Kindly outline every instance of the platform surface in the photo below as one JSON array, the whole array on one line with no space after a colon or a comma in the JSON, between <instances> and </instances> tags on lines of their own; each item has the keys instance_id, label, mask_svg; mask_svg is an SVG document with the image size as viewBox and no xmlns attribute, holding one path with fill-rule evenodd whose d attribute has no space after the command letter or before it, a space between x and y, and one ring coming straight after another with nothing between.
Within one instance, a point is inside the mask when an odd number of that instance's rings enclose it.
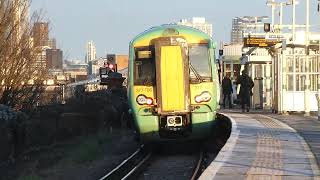
<instances>
[{"instance_id":1,"label":"platform surface","mask_svg":"<svg viewBox=\"0 0 320 180\"><path fill-rule=\"evenodd\" d=\"M231 136L216 158L204 172L199 179L229 179L233 180L242 179L265 179L263 180L284 179L300 180L309 179L320 179L319 168L315 157L303 137L294 129L273 117L257 113L224 112L232 121L233 126ZM320 139L315 138L316 142Z\"/></svg>"}]
</instances>

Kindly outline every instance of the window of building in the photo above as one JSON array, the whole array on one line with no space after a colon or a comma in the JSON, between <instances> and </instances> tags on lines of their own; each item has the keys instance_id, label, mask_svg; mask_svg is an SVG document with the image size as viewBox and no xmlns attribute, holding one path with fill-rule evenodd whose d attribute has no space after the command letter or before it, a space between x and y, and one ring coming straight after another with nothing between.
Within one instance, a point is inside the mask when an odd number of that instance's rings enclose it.
<instances>
[{"instance_id":1,"label":"window of building","mask_svg":"<svg viewBox=\"0 0 320 180\"><path fill-rule=\"evenodd\" d=\"M295 55L295 59L293 59L292 55L290 55L283 59L286 66L287 67L283 70L287 73L286 79L287 89L289 91L304 91L305 89L306 78L309 78L310 82L310 91L317 91L319 87L318 86L318 82L320 74L320 61L318 56L316 55L310 55L307 60L305 56L306 55Z\"/></svg>"}]
</instances>

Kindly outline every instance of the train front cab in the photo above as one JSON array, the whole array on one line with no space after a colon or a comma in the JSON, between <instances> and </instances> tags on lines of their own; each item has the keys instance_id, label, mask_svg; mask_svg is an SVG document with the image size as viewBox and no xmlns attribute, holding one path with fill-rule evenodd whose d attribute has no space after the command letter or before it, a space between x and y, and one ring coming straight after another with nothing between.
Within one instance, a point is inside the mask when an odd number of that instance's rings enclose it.
<instances>
[{"instance_id":1,"label":"train front cab","mask_svg":"<svg viewBox=\"0 0 320 180\"><path fill-rule=\"evenodd\" d=\"M196 32L190 32L194 34L184 34L163 36L149 37L149 43L144 43L147 42L145 37L136 40L132 42L130 50L130 59L131 57L129 76L130 76L129 89L129 94L130 104L137 130L143 142L198 139L206 137L211 133L216 114L217 105L218 79L214 59L214 47L212 41L204 33Z\"/></svg>"}]
</instances>

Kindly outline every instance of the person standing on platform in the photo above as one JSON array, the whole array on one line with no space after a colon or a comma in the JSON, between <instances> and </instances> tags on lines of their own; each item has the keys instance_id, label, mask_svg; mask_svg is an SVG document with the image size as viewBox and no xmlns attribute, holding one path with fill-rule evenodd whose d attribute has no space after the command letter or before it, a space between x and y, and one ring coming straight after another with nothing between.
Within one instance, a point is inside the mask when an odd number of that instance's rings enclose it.
<instances>
[{"instance_id":1,"label":"person standing on platform","mask_svg":"<svg viewBox=\"0 0 320 180\"><path fill-rule=\"evenodd\" d=\"M244 71L243 69L242 74L239 78L237 82L237 84L240 84L240 92L239 92L241 104L242 112L245 112L245 108L247 112L249 112L250 106L250 96L252 96L253 95L252 90L253 86L254 88L254 83L251 78L252 77L249 77L245 69Z\"/></svg>"},{"instance_id":2,"label":"person standing on platform","mask_svg":"<svg viewBox=\"0 0 320 180\"><path fill-rule=\"evenodd\" d=\"M231 95L233 91L232 86L231 79L230 81L229 74L227 74L222 81L222 88L224 97L223 98L223 105L224 109L226 105L226 101L227 99L229 103L229 107L231 110L232 106Z\"/></svg>"}]
</instances>

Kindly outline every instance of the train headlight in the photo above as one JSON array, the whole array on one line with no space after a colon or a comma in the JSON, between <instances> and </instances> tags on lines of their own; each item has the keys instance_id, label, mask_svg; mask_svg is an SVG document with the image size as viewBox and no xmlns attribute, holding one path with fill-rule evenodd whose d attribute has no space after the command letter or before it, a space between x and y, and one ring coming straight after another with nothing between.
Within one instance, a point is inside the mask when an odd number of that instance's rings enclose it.
<instances>
[{"instance_id":1,"label":"train headlight","mask_svg":"<svg viewBox=\"0 0 320 180\"><path fill-rule=\"evenodd\" d=\"M174 117L170 117L168 120L168 124L172 125L175 124L175 120Z\"/></svg>"},{"instance_id":2,"label":"train headlight","mask_svg":"<svg viewBox=\"0 0 320 180\"><path fill-rule=\"evenodd\" d=\"M198 103L202 102L202 98L200 96L196 96L195 99L196 102Z\"/></svg>"},{"instance_id":3,"label":"train headlight","mask_svg":"<svg viewBox=\"0 0 320 180\"><path fill-rule=\"evenodd\" d=\"M139 105L143 105L147 103L147 97L144 95L141 95L137 96L136 100Z\"/></svg>"},{"instance_id":4,"label":"train headlight","mask_svg":"<svg viewBox=\"0 0 320 180\"><path fill-rule=\"evenodd\" d=\"M152 105L153 103L153 99L151 98L147 98L146 103L148 105Z\"/></svg>"},{"instance_id":5,"label":"train headlight","mask_svg":"<svg viewBox=\"0 0 320 180\"><path fill-rule=\"evenodd\" d=\"M199 95L198 94L195 98L195 102L198 103L205 102L209 102L211 99L211 94L209 92L205 91L203 92Z\"/></svg>"},{"instance_id":6,"label":"train headlight","mask_svg":"<svg viewBox=\"0 0 320 180\"><path fill-rule=\"evenodd\" d=\"M148 105L152 105L153 103L153 99L145 96L146 95L140 94L142 95L138 95L136 99L136 100L139 105L143 105L147 104Z\"/></svg>"}]
</instances>

